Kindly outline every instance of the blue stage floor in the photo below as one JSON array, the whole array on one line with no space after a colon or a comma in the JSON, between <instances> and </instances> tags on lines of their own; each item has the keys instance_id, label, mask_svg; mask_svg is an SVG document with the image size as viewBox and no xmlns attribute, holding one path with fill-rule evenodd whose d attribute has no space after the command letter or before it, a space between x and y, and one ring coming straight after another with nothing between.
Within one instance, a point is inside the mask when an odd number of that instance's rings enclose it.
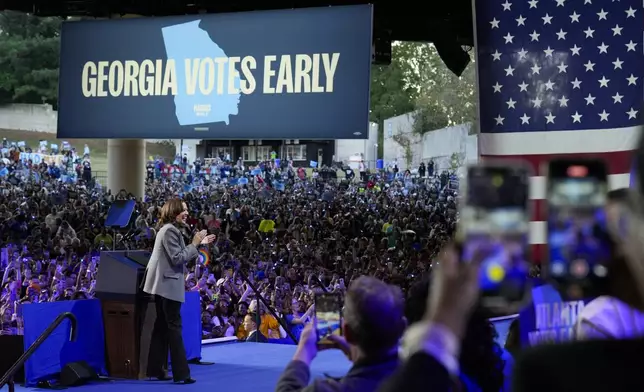
<instances>
[{"instance_id":1,"label":"blue stage floor","mask_svg":"<svg viewBox=\"0 0 644 392\"><path fill-rule=\"evenodd\" d=\"M283 369L290 360L296 347L288 345L252 343L233 343L228 344L204 346L202 350L202 360L216 363L210 366L191 365L192 377L197 380L196 384L175 386L172 382L119 380L115 381L95 383L76 388L70 388L70 391L75 389L94 392L150 392L177 391L177 387L182 391L206 391L253 392L274 390L277 381ZM319 353L312 366L312 377L322 377L324 373L334 376L341 376L347 372L351 365L344 355L335 349ZM16 387L17 391L44 391L36 388Z\"/></svg>"}]
</instances>

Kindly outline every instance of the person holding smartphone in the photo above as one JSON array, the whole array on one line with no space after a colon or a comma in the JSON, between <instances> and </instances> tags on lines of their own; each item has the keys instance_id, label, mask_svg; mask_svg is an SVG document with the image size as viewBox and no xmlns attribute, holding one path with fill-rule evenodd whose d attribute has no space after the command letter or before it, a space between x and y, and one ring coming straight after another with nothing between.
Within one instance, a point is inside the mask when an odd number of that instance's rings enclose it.
<instances>
[{"instance_id":1,"label":"person holding smartphone","mask_svg":"<svg viewBox=\"0 0 644 392\"><path fill-rule=\"evenodd\" d=\"M343 335L334 334L327 336L321 336L325 332L317 330L327 327L320 324L320 320L306 325L303 330L294 356L281 375L275 390L279 392L312 391L357 391L364 392L375 391L382 381L394 373L399 364L398 353L398 344L406 325L404 314L404 298L399 288L369 276L362 276L351 283L344 298L341 328ZM319 351L327 349L340 349L353 364L352 368L341 380L329 379L316 380L310 384L310 366ZM318 318L321 312L316 311Z\"/></svg>"},{"instance_id":2,"label":"person holding smartphone","mask_svg":"<svg viewBox=\"0 0 644 392\"><path fill-rule=\"evenodd\" d=\"M154 296L156 311L156 316L151 339L148 363L147 376L156 378L160 380L169 380L166 371L168 360L168 347L171 354L172 370L175 383L191 384L196 381L191 378L182 336L181 305L185 300L184 273L185 265L198 257L198 246L212 243L215 239L215 235L208 235L205 230L196 233L190 244L186 246L180 228L186 225L188 210L186 203L179 199L172 199L165 203L161 210L158 233L155 240L154 248L145 272L143 291Z\"/></svg>"}]
</instances>

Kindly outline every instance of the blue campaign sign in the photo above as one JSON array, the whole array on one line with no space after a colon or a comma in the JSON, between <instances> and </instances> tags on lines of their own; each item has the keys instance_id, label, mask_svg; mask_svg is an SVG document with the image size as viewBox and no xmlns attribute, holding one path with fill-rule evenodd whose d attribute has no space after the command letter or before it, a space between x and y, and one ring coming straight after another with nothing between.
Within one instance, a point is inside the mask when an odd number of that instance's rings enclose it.
<instances>
[{"instance_id":1,"label":"blue campaign sign","mask_svg":"<svg viewBox=\"0 0 644 392\"><path fill-rule=\"evenodd\" d=\"M58 138L117 138L322 139L366 139L368 134L369 91L372 42L372 7L368 5L223 14L65 22L62 29L58 124Z\"/></svg>"},{"instance_id":2,"label":"blue campaign sign","mask_svg":"<svg viewBox=\"0 0 644 392\"><path fill-rule=\"evenodd\" d=\"M520 339L522 346L534 346L547 343L559 343L574 340L574 329L578 316L582 311L588 301L564 301L554 287L548 284L536 287L532 289L532 303L521 311L519 315L519 323Z\"/></svg>"}]
</instances>

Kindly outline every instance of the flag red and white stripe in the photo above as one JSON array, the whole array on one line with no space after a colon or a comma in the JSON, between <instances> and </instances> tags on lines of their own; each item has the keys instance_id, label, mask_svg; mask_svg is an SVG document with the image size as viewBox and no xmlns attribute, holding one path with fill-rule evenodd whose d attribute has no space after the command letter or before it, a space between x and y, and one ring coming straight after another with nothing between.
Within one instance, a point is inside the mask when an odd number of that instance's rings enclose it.
<instances>
[{"instance_id":1,"label":"flag red and white stripe","mask_svg":"<svg viewBox=\"0 0 644 392\"><path fill-rule=\"evenodd\" d=\"M542 260L543 246L546 242L546 207L547 203L545 169L547 162L555 157L604 159L607 164L609 173L609 188L614 189L629 187L632 151L642 131L642 126L617 129L608 129L581 131L559 131L479 134L479 149L482 159L520 161L528 164L533 174L530 179L531 219L529 241L533 246L534 260Z\"/></svg>"},{"instance_id":2,"label":"flag red and white stripe","mask_svg":"<svg viewBox=\"0 0 644 392\"><path fill-rule=\"evenodd\" d=\"M532 218L530 229L530 242L535 245L536 260L541 260L540 248L546 243L546 182L542 165L556 156L604 159L608 166L610 188L628 187L632 151L640 134L643 122L644 66L642 23L643 4L641 0L600 1L594 0L577 1L555 0L541 1L475 0L476 44L480 119L479 152L483 158L523 160L529 163L535 173L531 180Z\"/></svg>"}]
</instances>

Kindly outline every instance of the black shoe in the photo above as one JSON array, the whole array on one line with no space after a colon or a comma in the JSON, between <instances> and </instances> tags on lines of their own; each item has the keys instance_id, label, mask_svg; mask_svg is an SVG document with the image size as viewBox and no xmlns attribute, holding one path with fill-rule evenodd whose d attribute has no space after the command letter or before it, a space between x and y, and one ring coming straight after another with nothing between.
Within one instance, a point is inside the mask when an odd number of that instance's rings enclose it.
<instances>
[{"instance_id":1,"label":"black shoe","mask_svg":"<svg viewBox=\"0 0 644 392\"><path fill-rule=\"evenodd\" d=\"M185 385L192 384L196 382L196 380L189 377L189 378L182 380L174 380L175 384L181 384Z\"/></svg>"}]
</instances>

